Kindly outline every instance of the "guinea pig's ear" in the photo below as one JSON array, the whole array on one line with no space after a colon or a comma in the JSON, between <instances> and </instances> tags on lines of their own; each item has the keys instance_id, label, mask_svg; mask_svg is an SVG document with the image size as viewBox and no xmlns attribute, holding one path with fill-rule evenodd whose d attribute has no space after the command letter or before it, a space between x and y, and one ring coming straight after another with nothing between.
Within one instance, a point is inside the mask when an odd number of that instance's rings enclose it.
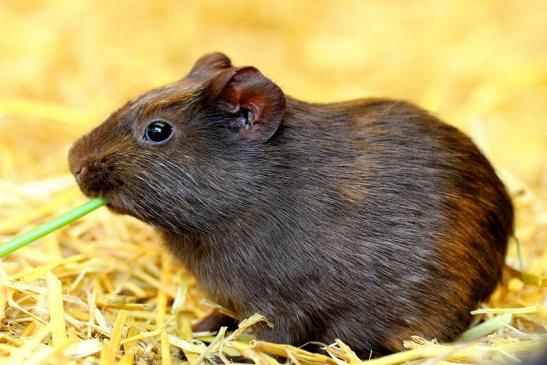
<instances>
[{"instance_id":1,"label":"guinea pig's ear","mask_svg":"<svg viewBox=\"0 0 547 365\"><path fill-rule=\"evenodd\" d=\"M224 71L212 79L209 85L209 100L216 104L221 110L232 115L233 119L228 122L232 127L236 127L241 135L245 138L260 142L267 142L277 130L283 117L286 103L284 94L278 86L267 78L254 67L248 67L234 68Z\"/></svg>"},{"instance_id":2,"label":"guinea pig's ear","mask_svg":"<svg viewBox=\"0 0 547 365\"><path fill-rule=\"evenodd\" d=\"M198 59L191 70L189 74L190 77L201 73L221 70L227 68L232 67L230 59L224 54L220 52L216 52L214 53L206 54Z\"/></svg>"}]
</instances>

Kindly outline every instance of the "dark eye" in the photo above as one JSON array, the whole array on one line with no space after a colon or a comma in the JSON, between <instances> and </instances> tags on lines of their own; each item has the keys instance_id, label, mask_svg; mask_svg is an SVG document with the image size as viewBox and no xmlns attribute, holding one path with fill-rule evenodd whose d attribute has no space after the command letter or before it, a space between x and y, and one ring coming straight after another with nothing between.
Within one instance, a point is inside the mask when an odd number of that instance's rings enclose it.
<instances>
[{"instance_id":1,"label":"dark eye","mask_svg":"<svg viewBox=\"0 0 547 365\"><path fill-rule=\"evenodd\" d=\"M168 139L172 134L172 126L165 122L160 120L157 120L150 123L146 128L145 132L144 139L151 142L156 143L162 142Z\"/></svg>"}]
</instances>

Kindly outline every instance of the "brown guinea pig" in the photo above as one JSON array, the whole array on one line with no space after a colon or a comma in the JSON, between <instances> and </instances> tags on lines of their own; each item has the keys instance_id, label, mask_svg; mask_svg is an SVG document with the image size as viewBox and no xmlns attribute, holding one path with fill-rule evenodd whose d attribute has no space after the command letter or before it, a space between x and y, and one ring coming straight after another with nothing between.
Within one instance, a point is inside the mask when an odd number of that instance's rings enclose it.
<instances>
[{"instance_id":1,"label":"brown guinea pig","mask_svg":"<svg viewBox=\"0 0 547 365\"><path fill-rule=\"evenodd\" d=\"M402 341L414 335L446 342L454 339L468 326L471 311L494 290L501 275L507 243L513 227L513 209L510 197L488 161L466 135L410 103L383 99L368 99L326 104L312 104L286 96L279 87L253 67L234 67L225 55L218 53L202 56L185 78L151 91L127 103L96 128L76 142L69 153L70 168L85 195L106 197L112 210L139 218L155 227L162 234L166 246L184 263L210 298L234 312L239 320L258 312L266 316L273 326L257 325L256 330L259 339L299 345L312 341L330 343L339 338L361 354L370 350L380 353L402 350ZM196 326L202 331L228 323L228 319L216 314Z\"/></svg>"}]
</instances>

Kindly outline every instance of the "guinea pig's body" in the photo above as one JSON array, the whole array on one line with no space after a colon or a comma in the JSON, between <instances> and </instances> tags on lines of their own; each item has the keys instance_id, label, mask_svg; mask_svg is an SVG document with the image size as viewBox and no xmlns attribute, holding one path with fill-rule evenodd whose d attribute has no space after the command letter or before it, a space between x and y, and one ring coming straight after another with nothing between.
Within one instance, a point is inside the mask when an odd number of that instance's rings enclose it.
<instances>
[{"instance_id":1,"label":"guinea pig's body","mask_svg":"<svg viewBox=\"0 0 547 365\"><path fill-rule=\"evenodd\" d=\"M215 301L233 311L240 320L257 312L265 315L274 327L257 326L258 338L297 345L312 341L331 343L338 337L357 351L393 352L402 349L402 341L414 335L450 342L469 325L470 311L491 294L501 275L508 238L512 232L513 216L511 201L488 161L465 135L407 102L373 99L331 104L311 104L286 97L277 86L252 68L234 68L224 55L214 54L201 58L188 77L168 87L152 91L122 108L99 127L77 142L70 153L71 168L85 194L108 197L114 210L135 216L157 227L171 250L196 277L202 289ZM166 141L151 141L150 121L169 123L170 134Z\"/></svg>"}]
</instances>

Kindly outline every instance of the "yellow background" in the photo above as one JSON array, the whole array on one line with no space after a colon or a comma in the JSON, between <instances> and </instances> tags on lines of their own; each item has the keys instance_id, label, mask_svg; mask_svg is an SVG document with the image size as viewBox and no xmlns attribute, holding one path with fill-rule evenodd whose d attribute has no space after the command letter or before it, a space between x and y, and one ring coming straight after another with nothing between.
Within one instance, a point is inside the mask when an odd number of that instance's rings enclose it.
<instances>
[{"instance_id":1,"label":"yellow background","mask_svg":"<svg viewBox=\"0 0 547 365\"><path fill-rule=\"evenodd\" d=\"M201 54L217 50L225 52L238 65L255 65L282 87L286 93L301 99L324 102L369 96L382 96L407 99L418 103L471 134L498 167L507 170L528 184L545 186L547 179L545 156L547 137L547 1L179 1L0 1L0 121L1 141L5 148L23 143L20 157L26 166L2 161L2 173L27 178L29 163L49 164L51 168L41 174L63 173L66 148L74 138L101 121L124 101L148 89L181 78ZM12 98L43 101L69 107L76 121L81 114L81 124L64 130L47 130L47 118L28 117L25 113L1 113L1 103L13 102Z\"/></svg>"}]
</instances>

